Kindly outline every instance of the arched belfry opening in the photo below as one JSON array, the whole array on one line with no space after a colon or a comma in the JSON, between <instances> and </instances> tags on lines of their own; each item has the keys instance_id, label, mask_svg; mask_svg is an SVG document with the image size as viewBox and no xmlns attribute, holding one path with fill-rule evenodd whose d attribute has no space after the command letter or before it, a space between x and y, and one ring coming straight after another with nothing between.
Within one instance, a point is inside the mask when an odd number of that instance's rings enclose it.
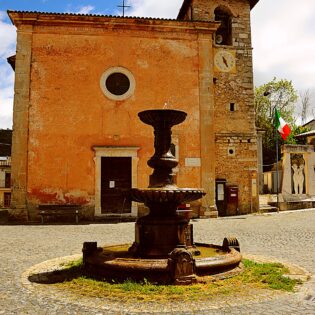
<instances>
[{"instance_id":1,"label":"arched belfry opening","mask_svg":"<svg viewBox=\"0 0 315 315\"><path fill-rule=\"evenodd\" d=\"M215 43L219 45L232 45L232 14L230 10L226 7L224 6L220 6L215 9L214 13L215 17L215 21L221 22L220 26L216 32L215 37Z\"/></svg>"}]
</instances>

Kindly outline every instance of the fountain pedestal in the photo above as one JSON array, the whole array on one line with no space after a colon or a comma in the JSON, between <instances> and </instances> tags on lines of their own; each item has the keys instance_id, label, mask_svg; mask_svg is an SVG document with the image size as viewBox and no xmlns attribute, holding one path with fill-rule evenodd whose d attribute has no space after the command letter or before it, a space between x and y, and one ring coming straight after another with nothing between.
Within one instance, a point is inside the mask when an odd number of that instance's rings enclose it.
<instances>
[{"instance_id":1,"label":"fountain pedestal","mask_svg":"<svg viewBox=\"0 0 315 315\"><path fill-rule=\"evenodd\" d=\"M154 170L151 176L148 189L132 189L131 194L131 198L135 201L144 203L150 209L150 213L146 216L139 218L136 224L136 233L135 242L130 250L136 255L142 257L167 257L176 248L180 248L197 253L194 247L193 240L192 226L189 223L189 219L185 218L177 213L177 209L180 204L199 199L205 194L203 190L199 189L181 189L176 186L174 182L174 175L172 169L178 165L178 162L171 152L171 127L184 121L187 115L185 112L174 110L148 110L139 113L138 115L141 121L149 125L153 126L155 139L154 142L155 154L149 159L148 164Z\"/></svg>"}]
</instances>

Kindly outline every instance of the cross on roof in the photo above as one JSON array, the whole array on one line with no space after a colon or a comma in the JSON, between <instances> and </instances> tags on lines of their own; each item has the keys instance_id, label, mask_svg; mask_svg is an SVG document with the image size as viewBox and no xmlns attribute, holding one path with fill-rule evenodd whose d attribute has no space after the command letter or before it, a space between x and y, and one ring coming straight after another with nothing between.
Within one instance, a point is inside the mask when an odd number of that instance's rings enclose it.
<instances>
[{"instance_id":1,"label":"cross on roof","mask_svg":"<svg viewBox=\"0 0 315 315\"><path fill-rule=\"evenodd\" d=\"M123 18L125 15L125 8L129 8L132 6L126 5L125 4L125 0L123 0L123 4L121 5L116 6L123 9Z\"/></svg>"}]
</instances>

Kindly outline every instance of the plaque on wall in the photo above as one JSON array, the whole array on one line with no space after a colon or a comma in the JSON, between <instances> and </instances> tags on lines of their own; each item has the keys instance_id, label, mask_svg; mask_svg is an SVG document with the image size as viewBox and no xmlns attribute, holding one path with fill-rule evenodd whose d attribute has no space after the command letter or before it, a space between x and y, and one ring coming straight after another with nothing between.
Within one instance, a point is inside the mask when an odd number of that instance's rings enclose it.
<instances>
[{"instance_id":1,"label":"plaque on wall","mask_svg":"<svg viewBox=\"0 0 315 315\"><path fill-rule=\"evenodd\" d=\"M190 167L200 167L201 165L201 159L199 158L185 158L185 166Z\"/></svg>"}]
</instances>

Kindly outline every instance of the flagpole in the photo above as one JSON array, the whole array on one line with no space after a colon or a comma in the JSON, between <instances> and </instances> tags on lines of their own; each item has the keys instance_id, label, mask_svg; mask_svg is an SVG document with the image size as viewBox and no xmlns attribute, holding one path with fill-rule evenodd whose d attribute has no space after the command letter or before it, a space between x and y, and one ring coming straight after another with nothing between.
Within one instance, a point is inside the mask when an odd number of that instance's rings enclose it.
<instances>
[{"instance_id":1,"label":"flagpole","mask_svg":"<svg viewBox=\"0 0 315 315\"><path fill-rule=\"evenodd\" d=\"M279 154L279 136L276 123L275 123L274 124L274 128L276 144L276 189L277 211L279 212L279 174L278 158ZM274 118L275 122L276 122L277 110L277 106L275 103L274 110Z\"/></svg>"},{"instance_id":2,"label":"flagpole","mask_svg":"<svg viewBox=\"0 0 315 315\"><path fill-rule=\"evenodd\" d=\"M276 185L277 203L277 210L279 213L279 169L278 164L279 146L279 137L277 131L278 130L275 130L276 144ZM276 114L276 105L275 107L275 116Z\"/></svg>"},{"instance_id":3,"label":"flagpole","mask_svg":"<svg viewBox=\"0 0 315 315\"><path fill-rule=\"evenodd\" d=\"M289 135L291 131L289 126L288 125L283 119L277 109L276 104L274 108L275 114L274 118L275 120L275 125L276 155L276 182L277 190L276 188L277 196L277 203L278 211L280 210L279 203L279 169L278 165L279 149L279 135L277 131L281 134L281 138L282 137L284 141Z\"/></svg>"}]
</instances>

